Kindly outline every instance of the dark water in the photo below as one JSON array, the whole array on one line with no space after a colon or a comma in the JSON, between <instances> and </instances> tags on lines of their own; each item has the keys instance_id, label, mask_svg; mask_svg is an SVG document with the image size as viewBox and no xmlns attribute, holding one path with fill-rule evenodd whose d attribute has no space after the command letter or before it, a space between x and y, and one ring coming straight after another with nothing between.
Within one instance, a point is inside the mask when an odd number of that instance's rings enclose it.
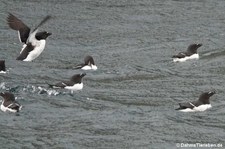
<instances>
[{"instance_id":1,"label":"dark water","mask_svg":"<svg viewBox=\"0 0 225 149\"><path fill-rule=\"evenodd\" d=\"M224 107L225 83L225 41L225 0L195 0L188 1L182 0L142 0L138 1L118 0L91 0L59 1L55 0L45 1L33 0L29 1L11 0L2 0L0 4L0 59L5 59L8 72L7 74L0 74L0 91L10 90L16 95L23 108L19 115L0 112L0 140L1 148L145 148L176 148L176 143L220 143L225 147L225 111ZM42 18L48 14L54 17L40 29L54 33L48 39L44 52L34 61L30 63L15 60L21 48L16 32L10 29L6 23L7 12L11 12L23 20L28 25L33 28ZM73 66L81 62L86 55L93 55L99 70L88 72L84 79L84 89L72 94L66 90L49 90L47 84L68 78L74 74L82 71L73 69ZM201 92L214 90L218 93L213 96L211 102L213 107L208 111L196 113L181 113L174 110L179 102L196 100ZM190 43L200 43L204 45L199 49L200 59L181 63L173 63L170 57L177 52L184 51Z\"/></svg>"}]
</instances>

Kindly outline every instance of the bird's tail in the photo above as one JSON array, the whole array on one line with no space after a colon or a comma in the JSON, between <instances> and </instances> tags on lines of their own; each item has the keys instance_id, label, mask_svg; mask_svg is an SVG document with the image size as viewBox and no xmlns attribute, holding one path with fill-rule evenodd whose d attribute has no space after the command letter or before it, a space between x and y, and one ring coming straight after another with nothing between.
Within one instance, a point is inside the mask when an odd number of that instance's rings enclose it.
<instances>
[{"instance_id":1,"label":"bird's tail","mask_svg":"<svg viewBox=\"0 0 225 149\"><path fill-rule=\"evenodd\" d=\"M174 110L181 110L183 108L180 107L176 109Z\"/></svg>"},{"instance_id":2,"label":"bird's tail","mask_svg":"<svg viewBox=\"0 0 225 149\"><path fill-rule=\"evenodd\" d=\"M50 88L54 88L54 85L47 83L49 87Z\"/></svg>"}]
</instances>

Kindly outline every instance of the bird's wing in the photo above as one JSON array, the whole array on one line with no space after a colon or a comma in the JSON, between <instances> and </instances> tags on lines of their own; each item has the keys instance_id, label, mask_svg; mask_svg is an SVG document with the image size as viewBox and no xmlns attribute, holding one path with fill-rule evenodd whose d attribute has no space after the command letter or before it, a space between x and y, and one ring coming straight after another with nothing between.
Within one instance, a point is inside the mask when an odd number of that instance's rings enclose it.
<instances>
[{"instance_id":1,"label":"bird's wing","mask_svg":"<svg viewBox=\"0 0 225 149\"><path fill-rule=\"evenodd\" d=\"M25 43L26 43L27 40L29 36L30 30L30 28L19 19L13 15L14 14L9 13L7 20L9 27L14 30L18 31L19 35L20 42Z\"/></svg>"},{"instance_id":2,"label":"bird's wing","mask_svg":"<svg viewBox=\"0 0 225 149\"><path fill-rule=\"evenodd\" d=\"M22 50L20 54L17 58L17 60L22 60L26 59L29 53L30 52L34 49L34 45L33 47L31 43L28 43L26 47Z\"/></svg>"},{"instance_id":3,"label":"bird's wing","mask_svg":"<svg viewBox=\"0 0 225 149\"><path fill-rule=\"evenodd\" d=\"M172 58L183 58L187 55L185 54L187 53L181 52L176 55L172 56Z\"/></svg>"},{"instance_id":4,"label":"bird's wing","mask_svg":"<svg viewBox=\"0 0 225 149\"><path fill-rule=\"evenodd\" d=\"M80 69L84 66L86 65L82 63L83 64L79 64L74 67L74 69Z\"/></svg>"},{"instance_id":5,"label":"bird's wing","mask_svg":"<svg viewBox=\"0 0 225 149\"><path fill-rule=\"evenodd\" d=\"M60 82L54 85L50 85L50 87L55 88L65 88L67 86L73 86L73 84L69 81L63 81L61 82Z\"/></svg>"},{"instance_id":6,"label":"bird's wing","mask_svg":"<svg viewBox=\"0 0 225 149\"><path fill-rule=\"evenodd\" d=\"M180 106L177 110L185 109L188 108L193 109L195 107L195 103L193 102L188 102L186 103L179 103L179 107Z\"/></svg>"}]
</instances>

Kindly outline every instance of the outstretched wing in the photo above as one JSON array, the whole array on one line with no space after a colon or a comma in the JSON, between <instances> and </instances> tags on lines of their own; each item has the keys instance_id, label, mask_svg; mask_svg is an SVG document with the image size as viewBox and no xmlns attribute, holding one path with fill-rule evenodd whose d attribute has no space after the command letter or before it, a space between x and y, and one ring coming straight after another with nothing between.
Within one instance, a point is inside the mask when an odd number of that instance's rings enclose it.
<instances>
[{"instance_id":1,"label":"outstretched wing","mask_svg":"<svg viewBox=\"0 0 225 149\"><path fill-rule=\"evenodd\" d=\"M35 28L33 31L37 30L38 28L51 18L51 16L49 15L47 15Z\"/></svg>"},{"instance_id":2,"label":"outstretched wing","mask_svg":"<svg viewBox=\"0 0 225 149\"><path fill-rule=\"evenodd\" d=\"M30 28L19 19L13 15L14 14L9 13L7 20L9 27L14 30L18 31L19 35L20 42L25 43L26 43L27 40L29 36L30 30Z\"/></svg>"}]
</instances>

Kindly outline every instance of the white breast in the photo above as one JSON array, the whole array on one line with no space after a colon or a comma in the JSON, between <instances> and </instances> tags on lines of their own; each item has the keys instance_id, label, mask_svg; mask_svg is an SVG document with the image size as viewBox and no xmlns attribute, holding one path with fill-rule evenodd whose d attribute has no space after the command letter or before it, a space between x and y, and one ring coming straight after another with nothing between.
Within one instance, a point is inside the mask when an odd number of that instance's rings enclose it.
<instances>
[{"instance_id":1,"label":"white breast","mask_svg":"<svg viewBox=\"0 0 225 149\"><path fill-rule=\"evenodd\" d=\"M192 109L188 108L180 110L178 111L185 112L193 112L204 111L212 107L211 104L206 104L204 105L200 105L202 106L195 107Z\"/></svg>"},{"instance_id":2,"label":"white breast","mask_svg":"<svg viewBox=\"0 0 225 149\"><path fill-rule=\"evenodd\" d=\"M92 70L97 70L97 66L96 65L92 65Z\"/></svg>"},{"instance_id":3,"label":"white breast","mask_svg":"<svg viewBox=\"0 0 225 149\"><path fill-rule=\"evenodd\" d=\"M5 112L7 111L7 107L5 107L2 103L1 105L1 109L4 113Z\"/></svg>"},{"instance_id":4,"label":"white breast","mask_svg":"<svg viewBox=\"0 0 225 149\"><path fill-rule=\"evenodd\" d=\"M31 61L37 58L43 51L45 47L46 41L47 40L39 40L41 41L36 41L36 45L34 49L28 54L27 58L22 61Z\"/></svg>"},{"instance_id":5,"label":"white breast","mask_svg":"<svg viewBox=\"0 0 225 149\"><path fill-rule=\"evenodd\" d=\"M2 73L6 73L6 71L0 71L0 75Z\"/></svg>"},{"instance_id":6,"label":"white breast","mask_svg":"<svg viewBox=\"0 0 225 149\"><path fill-rule=\"evenodd\" d=\"M178 111L185 112L195 112L195 110L188 108L184 109Z\"/></svg>"},{"instance_id":7,"label":"white breast","mask_svg":"<svg viewBox=\"0 0 225 149\"><path fill-rule=\"evenodd\" d=\"M198 111L204 111L212 107L211 104L206 104L196 107L194 107L193 110Z\"/></svg>"},{"instance_id":8,"label":"white breast","mask_svg":"<svg viewBox=\"0 0 225 149\"><path fill-rule=\"evenodd\" d=\"M95 65L90 65L92 66L86 65L80 69L85 70L97 70L97 66Z\"/></svg>"},{"instance_id":9,"label":"white breast","mask_svg":"<svg viewBox=\"0 0 225 149\"><path fill-rule=\"evenodd\" d=\"M13 112L13 113L17 112L17 110L11 109L7 107L5 107L2 103L1 105L1 109L3 112L10 111L8 112ZM21 107L20 108L21 110Z\"/></svg>"},{"instance_id":10,"label":"white breast","mask_svg":"<svg viewBox=\"0 0 225 149\"><path fill-rule=\"evenodd\" d=\"M199 59L199 54L195 53L197 54L190 55L192 56L187 56L183 58L173 58L173 62L183 62L190 59Z\"/></svg>"},{"instance_id":11,"label":"white breast","mask_svg":"<svg viewBox=\"0 0 225 149\"><path fill-rule=\"evenodd\" d=\"M83 87L83 83L78 83L76 84L72 85L74 86L66 86L65 89L76 91L77 90L81 90Z\"/></svg>"}]
</instances>

